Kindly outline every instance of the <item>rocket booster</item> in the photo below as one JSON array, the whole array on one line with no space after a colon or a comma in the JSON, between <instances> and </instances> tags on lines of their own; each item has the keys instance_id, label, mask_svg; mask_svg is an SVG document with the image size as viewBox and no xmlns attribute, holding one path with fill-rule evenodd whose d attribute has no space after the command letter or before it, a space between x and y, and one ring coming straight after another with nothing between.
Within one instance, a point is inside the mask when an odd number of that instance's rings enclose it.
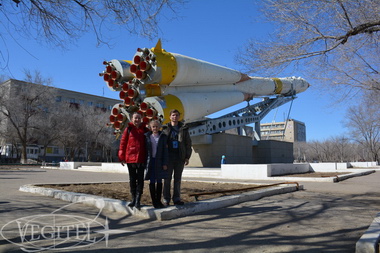
<instances>
[{"instance_id":1,"label":"rocket booster","mask_svg":"<svg viewBox=\"0 0 380 253\"><path fill-rule=\"evenodd\" d=\"M115 123L128 118L128 114L138 110L145 116L144 120L147 121L156 118L165 122L169 120L169 110L176 109L181 112L181 118L188 122L200 120L206 116L244 101L249 101L254 97L278 95L288 96L303 92L310 86L302 77L273 78L251 77L236 70L179 54L166 52L161 46L160 39L154 48L138 48L132 61L118 60L113 60L103 63L107 66L101 75L109 88L120 93L120 97L123 101L123 105L117 105L117 115L112 114L111 124L117 129L122 129L122 124Z\"/></svg>"}]
</instances>

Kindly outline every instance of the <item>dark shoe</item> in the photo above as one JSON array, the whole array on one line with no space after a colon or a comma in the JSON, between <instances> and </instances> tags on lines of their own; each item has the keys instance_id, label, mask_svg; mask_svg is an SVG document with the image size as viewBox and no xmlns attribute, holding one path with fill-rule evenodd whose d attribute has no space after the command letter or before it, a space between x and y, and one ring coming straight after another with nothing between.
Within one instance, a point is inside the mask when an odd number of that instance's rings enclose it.
<instances>
[{"instance_id":1,"label":"dark shoe","mask_svg":"<svg viewBox=\"0 0 380 253\"><path fill-rule=\"evenodd\" d=\"M139 210L140 210L141 206L140 199L141 201L141 196L142 195L138 194L136 196L136 202L134 206Z\"/></svg>"},{"instance_id":2,"label":"dark shoe","mask_svg":"<svg viewBox=\"0 0 380 253\"><path fill-rule=\"evenodd\" d=\"M155 184L149 184L149 188L152 202L152 205L155 207L153 208L158 208L156 197L156 191Z\"/></svg>"},{"instance_id":3,"label":"dark shoe","mask_svg":"<svg viewBox=\"0 0 380 253\"><path fill-rule=\"evenodd\" d=\"M160 202L158 203L156 208L160 209L163 208L168 207L164 205L164 204Z\"/></svg>"},{"instance_id":4,"label":"dark shoe","mask_svg":"<svg viewBox=\"0 0 380 253\"><path fill-rule=\"evenodd\" d=\"M176 201L175 200L174 205L184 205L184 202L182 201Z\"/></svg>"},{"instance_id":5,"label":"dark shoe","mask_svg":"<svg viewBox=\"0 0 380 253\"><path fill-rule=\"evenodd\" d=\"M162 192L163 184L161 183L157 183L156 188L156 195L155 197L156 201L156 205L157 207L155 208L164 208L165 206L161 201L162 196Z\"/></svg>"},{"instance_id":6,"label":"dark shoe","mask_svg":"<svg viewBox=\"0 0 380 253\"><path fill-rule=\"evenodd\" d=\"M136 202L136 183L133 179L132 182L130 179L130 193L132 197L132 201L127 205L130 207L134 207Z\"/></svg>"},{"instance_id":7,"label":"dark shoe","mask_svg":"<svg viewBox=\"0 0 380 253\"><path fill-rule=\"evenodd\" d=\"M136 197L134 196L133 195L132 200L128 205L130 207L134 207L136 203Z\"/></svg>"},{"instance_id":8,"label":"dark shoe","mask_svg":"<svg viewBox=\"0 0 380 253\"><path fill-rule=\"evenodd\" d=\"M165 207L169 207L170 206L170 202L164 200L163 205Z\"/></svg>"}]
</instances>

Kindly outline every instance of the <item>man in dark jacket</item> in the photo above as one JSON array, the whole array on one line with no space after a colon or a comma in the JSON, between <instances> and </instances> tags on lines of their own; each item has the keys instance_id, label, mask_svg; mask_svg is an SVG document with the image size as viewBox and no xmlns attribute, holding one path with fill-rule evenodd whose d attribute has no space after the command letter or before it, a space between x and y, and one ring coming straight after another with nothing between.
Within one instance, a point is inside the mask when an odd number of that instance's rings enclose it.
<instances>
[{"instance_id":1,"label":"man in dark jacket","mask_svg":"<svg viewBox=\"0 0 380 253\"><path fill-rule=\"evenodd\" d=\"M188 131L188 127L181 122L179 122L180 116L180 112L175 109L170 112L170 123L168 123L164 129L164 133L167 135L168 139L169 160L168 167L168 178L164 180L164 189L163 191L164 203L167 207L170 203L171 197L171 180L174 173L174 183L172 200L175 205L182 205L185 203L181 201L180 195L181 189L181 183L182 173L185 165L188 165L189 161L192 151L191 147L192 145L190 135Z\"/></svg>"}]
</instances>

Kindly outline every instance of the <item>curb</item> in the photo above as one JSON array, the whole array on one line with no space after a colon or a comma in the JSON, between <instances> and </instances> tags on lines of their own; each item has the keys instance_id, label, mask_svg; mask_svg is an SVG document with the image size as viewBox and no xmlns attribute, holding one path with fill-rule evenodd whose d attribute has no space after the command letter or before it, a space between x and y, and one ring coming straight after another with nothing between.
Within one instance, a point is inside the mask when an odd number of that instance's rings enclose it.
<instances>
[{"instance_id":1,"label":"curb","mask_svg":"<svg viewBox=\"0 0 380 253\"><path fill-rule=\"evenodd\" d=\"M366 171L358 172L354 172L344 175L339 175L332 177L317 178L299 177L272 177L264 180L276 180L295 181L314 182L338 182L354 177L366 175L371 174L376 172L376 170L364 170Z\"/></svg>"},{"instance_id":2,"label":"curb","mask_svg":"<svg viewBox=\"0 0 380 253\"><path fill-rule=\"evenodd\" d=\"M144 206L139 210L126 206L129 202L86 194L70 192L66 191L43 187L30 184L24 185L19 188L20 191L43 195L74 203L80 202L86 205L92 206L109 211L116 212L123 214L133 215L140 218L158 220L168 220L186 216L202 212L221 208L238 204L243 202L256 200L265 197L280 194L292 192L303 189L303 185L296 186L293 184L284 183L284 185L244 193L237 195L225 196L208 200L199 201L185 204L184 206L171 206L167 208L160 209L156 209L150 206Z\"/></svg>"},{"instance_id":3,"label":"curb","mask_svg":"<svg viewBox=\"0 0 380 253\"><path fill-rule=\"evenodd\" d=\"M371 174L376 172L376 170L366 170L366 171L354 173L349 173L351 174L337 176L337 181L333 181L336 182L341 181L346 179L358 176L361 176Z\"/></svg>"},{"instance_id":4,"label":"curb","mask_svg":"<svg viewBox=\"0 0 380 253\"><path fill-rule=\"evenodd\" d=\"M378 253L379 251L380 230L380 212L379 212L371 224L366 231L360 238L357 242L356 245L356 249L355 253Z\"/></svg>"}]
</instances>

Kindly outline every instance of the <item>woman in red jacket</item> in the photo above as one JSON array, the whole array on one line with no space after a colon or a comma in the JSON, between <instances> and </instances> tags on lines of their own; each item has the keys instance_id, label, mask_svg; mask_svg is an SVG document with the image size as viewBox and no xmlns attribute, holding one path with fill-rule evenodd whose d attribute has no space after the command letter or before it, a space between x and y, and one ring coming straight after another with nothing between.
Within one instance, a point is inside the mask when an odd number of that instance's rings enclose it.
<instances>
[{"instance_id":1,"label":"woman in red jacket","mask_svg":"<svg viewBox=\"0 0 380 253\"><path fill-rule=\"evenodd\" d=\"M128 126L124 131L123 135L121 139L120 144L118 155L120 161L122 165L127 164L129 173L130 190L132 197L132 201L128 204L129 208L134 206L139 210L141 206L140 201L143 193L144 179L144 172L146 160L146 156L145 133L149 131L146 127L145 123L142 123L142 115L136 112L132 115L132 119Z\"/></svg>"}]
</instances>

